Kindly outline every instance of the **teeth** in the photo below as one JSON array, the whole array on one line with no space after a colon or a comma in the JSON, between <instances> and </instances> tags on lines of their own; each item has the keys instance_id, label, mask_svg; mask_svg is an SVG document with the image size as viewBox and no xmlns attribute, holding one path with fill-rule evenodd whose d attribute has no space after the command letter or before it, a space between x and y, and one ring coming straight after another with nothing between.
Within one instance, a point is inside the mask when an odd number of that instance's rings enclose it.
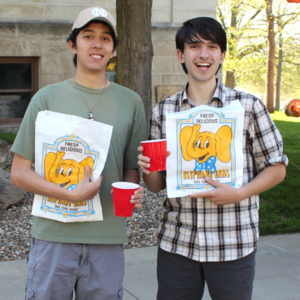
<instances>
[{"instance_id":1,"label":"teeth","mask_svg":"<svg viewBox=\"0 0 300 300\"><path fill-rule=\"evenodd\" d=\"M195 65L199 66L204 67L208 67L211 65L208 63L198 63Z\"/></svg>"},{"instance_id":2,"label":"teeth","mask_svg":"<svg viewBox=\"0 0 300 300\"><path fill-rule=\"evenodd\" d=\"M101 55L90 55L93 57L100 58L104 57Z\"/></svg>"}]
</instances>

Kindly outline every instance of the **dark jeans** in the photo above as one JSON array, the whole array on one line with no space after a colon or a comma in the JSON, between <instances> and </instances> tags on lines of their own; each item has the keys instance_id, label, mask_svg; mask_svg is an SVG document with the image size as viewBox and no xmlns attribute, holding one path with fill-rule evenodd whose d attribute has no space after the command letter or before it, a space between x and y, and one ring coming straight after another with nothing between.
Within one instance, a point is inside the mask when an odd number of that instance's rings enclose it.
<instances>
[{"instance_id":1,"label":"dark jeans","mask_svg":"<svg viewBox=\"0 0 300 300\"><path fill-rule=\"evenodd\" d=\"M247 256L237 260L222 262L206 262L202 263L192 260L180 255L170 253L158 248L157 269L158 287L157 300L200 300L202 298L206 281L210 295L213 300L251 300L255 270L255 260L256 250Z\"/></svg>"}]
</instances>

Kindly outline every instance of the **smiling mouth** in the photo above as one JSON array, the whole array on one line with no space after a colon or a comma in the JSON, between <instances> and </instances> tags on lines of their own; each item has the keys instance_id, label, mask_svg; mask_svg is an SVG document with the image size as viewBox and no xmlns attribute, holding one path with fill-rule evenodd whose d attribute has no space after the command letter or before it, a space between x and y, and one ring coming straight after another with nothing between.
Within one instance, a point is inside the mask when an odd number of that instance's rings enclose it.
<instances>
[{"instance_id":1,"label":"smiling mouth","mask_svg":"<svg viewBox=\"0 0 300 300\"><path fill-rule=\"evenodd\" d=\"M103 55L98 54L100 55L96 54L91 54L90 56L94 58L100 59L103 58Z\"/></svg>"},{"instance_id":2,"label":"smiling mouth","mask_svg":"<svg viewBox=\"0 0 300 300\"><path fill-rule=\"evenodd\" d=\"M64 187L71 182L69 181L66 183L64 183L59 185L60 187Z\"/></svg>"},{"instance_id":3,"label":"smiling mouth","mask_svg":"<svg viewBox=\"0 0 300 300\"><path fill-rule=\"evenodd\" d=\"M212 65L209 63L196 63L197 68L198 67L204 68L208 68Z\"/></svg>"},{"instance_id":4,"label":"smiling mouth","mask_svg":"<svg viewBox=\"0 0 300 300\"><path fill-rule=\"evenodd\" d=\"M202 161L208 154L208 153L198 158L199 161Z\"/></svg>"}]
</instances>

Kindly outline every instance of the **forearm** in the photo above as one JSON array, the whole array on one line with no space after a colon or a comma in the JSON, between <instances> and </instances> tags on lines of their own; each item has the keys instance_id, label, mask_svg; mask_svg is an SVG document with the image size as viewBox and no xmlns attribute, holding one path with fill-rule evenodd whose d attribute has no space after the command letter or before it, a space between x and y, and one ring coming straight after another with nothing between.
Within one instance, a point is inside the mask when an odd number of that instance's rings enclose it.
<instances>
[{"instance_id":1,"label":"forearm","mask_svg":"<svg viewBox=\"0 0 300 300\"><path fill-rule=\"evenodd\" d=\"M123 181L127 182L131 182L139 184L140 182L140 178L139 171L136 169L131 169L129 170L124 170L123 175Z\"/></svg>"},{"instance_id":2,"label":"forearm","mask_svg":"<svg viewBox=\"0 0 300 300\"><path fill-rule=\"evenodd\" d=\"M54 184L49 182L40 176L30 169L26 168L21 168L16 170L12 167L11 174L11 180L12 184L18 187L31 193L56 198L67 200L73 202L74 200L71 191L62 188Z\"/></svg>"},{"instance_id":3,"label":"forearm","mask_svg":"<svg viewBox=\"0 0 300 300\"><path fill-rule=\"evenodd\" d=\"M163 177L160 172L150 172L149 174L143 173L143 178L145 183L147 187L151 192L156 193L160 192L164 187L165 186L165 182Z\"/></svg>"},{"instance_id":4,"label":"forearm","mask_svg":"<svg viewBox=\"0 0 300 300\"><path fill-rule=\"evenodd\" d=\"M281 163L274 166L271 166L266 168L255 177L255 179L239 189L240 197L239 195L240 201L244 199L248 198L253 195L259 194L273 187L283 181L285 177L286 173L286 166Z\"/></svg>"},{"instance_id":5,"label":"forearm","mask_svg":"<svg viewBox=\"0 0 300 300\"><path fill-rule=\"evenodd\" d=\"M48 181L37 174L31 169L32 162L16 154L15 154L12 165L11 172L11 180L12 184L22 189L32 193L37 194L44 196L66 200L72 203L75 203L81 201L93 199L100 191L100 187L102 179L101 175L93 182L89 182L90 171L89 167L86 167L83 179L76 186L75 190L68 190Z\"/></svg>"}]
</instances>

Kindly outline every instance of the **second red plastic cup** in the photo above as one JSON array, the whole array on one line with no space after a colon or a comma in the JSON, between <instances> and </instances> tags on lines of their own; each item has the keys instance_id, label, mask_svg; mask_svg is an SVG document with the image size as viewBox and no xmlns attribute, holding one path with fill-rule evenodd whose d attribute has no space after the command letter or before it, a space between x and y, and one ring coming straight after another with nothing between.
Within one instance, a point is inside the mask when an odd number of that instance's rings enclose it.
<instances>
[{"instance_id":1,"label":"second red plastic cup","mask_svg":"<svg viewBox=\"0 0 300 300\"><path fill-rule=\"evenodd\" d=\"M116 216L123 217L128 217L132 216L135 204L130 203L130 201L131 197L134 193L139 187L139 185L137 184L132 183L128 182L116 182L112 184L113 188L113 198L114 212Z\"/></svg>"},{"instance_id":2,"label":"second red plastic cup","mask_svg":"<svg viewBox=\"0 0 300 300\"><path fill-rule=\"evenodd\" d=\"M142 141L141 143L144 149L143 154L143 155L150 158L150 166L148 170L151 172L157 171L161 171L166 170L167 147L167 143L165 139L159 139L161 140L156 140Z\"/></svg>"}]
</instances>

